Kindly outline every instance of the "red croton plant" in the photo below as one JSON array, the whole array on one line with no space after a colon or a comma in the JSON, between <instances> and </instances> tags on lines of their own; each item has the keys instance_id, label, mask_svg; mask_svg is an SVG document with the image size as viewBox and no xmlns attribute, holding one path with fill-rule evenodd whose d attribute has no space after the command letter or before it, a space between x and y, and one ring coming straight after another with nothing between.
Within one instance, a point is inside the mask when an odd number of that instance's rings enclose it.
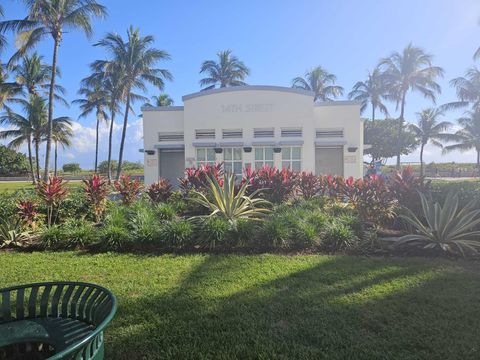
<instances>
[{"instance_id":1,"label":"red croton plant","mask_svg":"<svg viewBox=\"0 0 480 360\"><path fill-rule=\"evenodd\" d=\"M93 174L90 178L82 180L85 186L84 189L86 195L90 201L92 207L96 222L99 222L103 213L105 210L107 197L109 192L108 180L104 178L97 174Z\"/></svg>"},{"instance_id":2,"label":"red croton plant","mask_svg":"<svg viewBox=\"0 0 480 360\"><path fill-rule=\"evenodd\" d=\"M142 189L141 182L137 179L133 180L130 176L122 175L119 180L120 181L115 181L114 185L115 189L119 192L122 198L123 205L131 205L135 200L140 193Z\"/></svg>"},{"instance_id":3,"label":"red croton plant","mask_svg":"<svg viewBox=\"0 0 480 360\"><path fill-rule=\"evenodd\" d=\"M36 222L38 215L38 204L30 200L20 200L16 205L18 209L17 214L21 222L33 228L36 226Z\"/></svg>"},{"instance_id":4,"label":"red croton plant","mask_svg":"<svg viewBox=\"0 0 480 360\"><path fill-rule=\"evenodd\" d=\"M152 184L147 188L146 193L150 199L153 203L164 202L168 200L172 194L173 188L169 180L164 178L160 178L158 182Z\"/></svg>"},{"instance_id":5,"label":"red croton plant","mask_svg":"<svg viewBox=\"0 0 480 360\"><path fill-rule=\"evenodd\" d=\"M58 210L61 203L64 200L68 193L68 190L66 186L67 183L62 177L50 176L47 182L43 181L39 181L37 185L37 191L38 195L42 200L45 204L47 209L47 225L50 226L55 223L58 215Z\"/></svg>"},{"instance_id":6,"label":"red croton plant","mask_svg":"<svg viewBox=\"0 0 480 360\"><path fill-rule=\"evenodd\" d=\"M223 183L223 163L219 163L211 165L209 164L201 165L197 168L187 168L185 171L185 176L183 179L179 179L180 181L180 187L183 192L186 193L190 192L192 190L203 192L207 188L208 184L207 178L214 178L219 182L222 187Z\"/></svg>"}]
</instances>

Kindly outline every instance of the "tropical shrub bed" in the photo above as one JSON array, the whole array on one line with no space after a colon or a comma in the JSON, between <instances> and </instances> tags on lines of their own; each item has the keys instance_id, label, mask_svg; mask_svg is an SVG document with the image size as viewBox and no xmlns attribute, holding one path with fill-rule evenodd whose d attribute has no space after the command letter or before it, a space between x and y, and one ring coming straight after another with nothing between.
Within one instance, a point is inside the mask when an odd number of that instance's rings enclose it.
<instances>
[{"instance_id":1,"label":"tropical shrub bed","mask_svg":"<svg viewBox=\"0 0 480 360\"><path fill-rule=\"evenodd\" d=\"M85 249L100 251L233 251L237 250L268 251L351 252L360 253L385 252L445 253L464 256L476 255L480 246L479 238L480 210L476 209L476 194L445 195L444 184L431 184L415 176L409 167L386 178L373 175L360 179L326 176L316 176L311 173L265 167L254 171L248 168L241 179L224 173L220 164L188 169L177 190L165 178L145 188L139 181L126 176L110 185L102 176L94 175L85 179L81 188L69 188L61 177L53 177L47 182L40 182L35 190L1 195L0 200L0 246L21 247L56 250Z\"/></svg>"}]
</instances>

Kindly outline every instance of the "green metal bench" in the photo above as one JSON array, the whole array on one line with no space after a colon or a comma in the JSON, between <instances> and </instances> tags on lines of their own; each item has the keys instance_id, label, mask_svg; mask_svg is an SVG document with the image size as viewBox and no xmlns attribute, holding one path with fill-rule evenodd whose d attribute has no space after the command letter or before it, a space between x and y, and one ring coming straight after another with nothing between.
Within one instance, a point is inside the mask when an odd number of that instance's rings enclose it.
<instances>
[{"instance_id":1,"label":"green metal bench","mask_svg":"<svg viewBox=\"0 0 480 360\"><path fill-rule=\"evenodd\" d=\"M11 287L0 289L0 360L41 359L103 359L104 351L103 331L113 317L116 311L116 298L109 290L94 284L75 282L45 282Z\"/></svg>"}]
</instances>

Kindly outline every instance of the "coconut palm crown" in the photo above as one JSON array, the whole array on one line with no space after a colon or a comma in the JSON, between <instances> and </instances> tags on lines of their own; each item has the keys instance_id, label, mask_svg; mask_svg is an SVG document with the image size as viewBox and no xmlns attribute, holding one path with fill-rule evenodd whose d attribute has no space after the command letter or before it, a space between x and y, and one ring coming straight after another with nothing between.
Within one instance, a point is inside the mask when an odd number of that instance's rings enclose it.
<instances>
[{"instance_id":1,"label":"coconut palm crown","mask_svg":"<svg viewBox=\"0 0 480 360\"><path fill-rule=\"evenodd\" d=\"M297 77L292 80L292 88L301 89L314 92L314 101L332 101L342 95L344 90L342 86L335 85L336 79L337 79L335 75L329 72L320 66L318 66L307 72L304 77Z\"/></svg>"},{"instance_id":2,"label":"coconut palm crown","mask_svg":"<svg viewBox=\"0 0 480 360\"><path fill-rule=\"evenodd\" d=\"M244 81L246 77L250 74L250 70L243 62L233 55L231 50L225 50L217 53L217 60L208 60L203 62L201 66L200 73L208 76L200 80L200 86L206 87L201 90L207 90L215 88L217 85L221 88L225 87L234 86L247 85Z\"/></svg>"},{"instance_id":3,"label":"coconut palm crown","mask_svg":"<svg viewBox=\"0 0 480 360\"><path fill-rule=\"evenodd\" d=\"M387 97L387 86L386 88L383 75L378 67L371 72L369 72L366 80L357 82L353 87L352 91L348 95L349 99L361 102L361 113L364 113L368 106L370 105L372 110L372 121L374 122L377 108L388 118L388 110L384 102Z\"/></svg>"}]
</instances>

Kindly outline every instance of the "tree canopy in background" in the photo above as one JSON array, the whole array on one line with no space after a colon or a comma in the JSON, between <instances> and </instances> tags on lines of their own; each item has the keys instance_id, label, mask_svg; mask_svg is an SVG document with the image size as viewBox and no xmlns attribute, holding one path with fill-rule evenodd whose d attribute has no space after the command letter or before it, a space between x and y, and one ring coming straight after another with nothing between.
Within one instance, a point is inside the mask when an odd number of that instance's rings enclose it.
<instances>
[{"instance_id":1,"label":"tree canopy in background","mask_svg":"<svg viewBox=\"0 0 480 360\"><path fill-rule=\"evenodd\" d=\"M398 136L398 119L387 119L373 122L369 120L365 120L364 125L364 145L371 145L370 149L365 150L365 154L370 155L374 161L382 160L396 156L398 151L396 147ZM414 133L405 125L401 134L400 145L401 155L407 155L414 151L418 147L419 143Z\"/></svg>"},{"instance_id":2,"label":"tree canopy in background","mask_svg":"<svg viewBox=\"0 0 480 360\"><path fill-rule=\"evenodd\" d=\"M14 150L0 144L0 176L25 175L28 171L28 164L27 157L22 153L20 153Z\"/></svg>"}]
</instances>

